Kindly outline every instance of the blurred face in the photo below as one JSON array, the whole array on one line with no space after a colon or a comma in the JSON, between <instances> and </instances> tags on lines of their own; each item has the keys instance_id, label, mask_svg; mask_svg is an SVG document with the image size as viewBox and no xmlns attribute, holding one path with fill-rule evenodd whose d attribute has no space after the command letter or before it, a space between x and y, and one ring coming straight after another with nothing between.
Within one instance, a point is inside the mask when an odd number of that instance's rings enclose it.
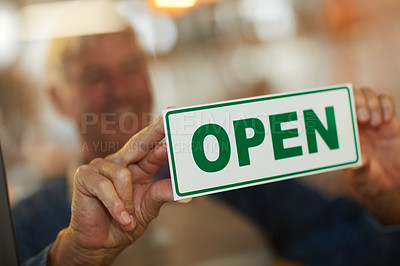
<instances>
[{"instance_id":1,"label":"blurred face","mask_svg":"<svg viewBox=\"0 0 400 266\"><path fill-rule=\"evenodd\" d=\"M67 64L67 73L68 86L71 91L70 103L71 115L76 122L82 136L84 143L83 149L90 150L90 157L104 156L119 149L133 134L145 127L151 110L152 96L145 56L136 44L131 32L126 32L107 34L95 36L85 41L78 56L73 57Z\"/></svg>"}]
</instances>

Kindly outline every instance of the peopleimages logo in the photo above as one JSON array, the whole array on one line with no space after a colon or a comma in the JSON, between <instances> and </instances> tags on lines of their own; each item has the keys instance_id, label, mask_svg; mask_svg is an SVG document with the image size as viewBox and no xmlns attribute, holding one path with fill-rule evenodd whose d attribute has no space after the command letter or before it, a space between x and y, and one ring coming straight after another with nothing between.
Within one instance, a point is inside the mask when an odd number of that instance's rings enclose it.
<instances>
[{"instance_id":1,"label":"peopleimages logo","mask_svg":"<svg viewBox=\"0 0 400 266\"><path fill-rule=\"evenodd\" d=\"M131 112L125 112L121 113L115 112L111 112L107 113L103 113L99 114L95 113L82 113L81 120L81 128L82 134L87 134L90 127L100 128L100 134L115 134L119 133L128 134L134 134L151 123L161 115L157 113L142 113L139 115L135 113Z\"/></svg>"}]
</instances>

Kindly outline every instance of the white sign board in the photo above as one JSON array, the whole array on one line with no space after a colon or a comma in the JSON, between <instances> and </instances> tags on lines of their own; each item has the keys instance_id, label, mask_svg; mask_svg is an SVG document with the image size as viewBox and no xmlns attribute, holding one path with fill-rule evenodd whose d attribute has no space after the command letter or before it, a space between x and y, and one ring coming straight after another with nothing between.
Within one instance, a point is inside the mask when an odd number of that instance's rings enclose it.
<instances>
[{"instance_id":1,"label":"white sign board","mask_svg":"<svg viewBox=\"0 0 400 266\"><path fill-rule=\"evenodd\" d=\"M360 149L355 108L351 83L337 86L297 92L256 97L190 107L164 110L163 114L171 175L175 200L187 198L271 182L361 165Z\"/></svg>"}]
</instances>

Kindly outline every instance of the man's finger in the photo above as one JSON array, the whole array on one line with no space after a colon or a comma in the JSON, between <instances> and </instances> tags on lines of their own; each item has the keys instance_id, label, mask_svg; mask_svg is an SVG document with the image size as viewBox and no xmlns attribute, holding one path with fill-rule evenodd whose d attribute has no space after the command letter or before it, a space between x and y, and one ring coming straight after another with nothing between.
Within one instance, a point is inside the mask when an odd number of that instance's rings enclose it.
<instances>
[{"instance_id":1,"label":"man's finger","mask_svg":"<svg viewBox=\"0 0 400 266\"><path fill-rule=\"evenodd\" d=\"M161 115L157 120L147 127L142 130L131 138L119 151L112 156L108 157L112 160L117 163L121 163L125 167L129 164L140 161L142 159L165 137L163 123Z\"/></svg>"},{"instance_id":2,"label":"man's finger","mask_svg":"<svg viewBox=\"0 0 400 266\"><path fill-rule=\"evenodd\" d=\"M384 122L389 122L393 117L395 110L395 106L393 98L389 95L385 93L379 95L379 99L382 110Z\"/></svg>"},{"instance_id":3,"label":"man's finger","mask_svg":"<svg viewBox=\"0 0 400 266\"><path fill-rule=\"evenodd\" d=\"M362 123L366 123L369 122L370 118L370 114L365 97L364 96L364 95L360 89L356 89L354 90L355 96L356 110L357 114L358 122Z\"/></svg>"},{"instance_id":4,"label":"man's finger","mask_svg":"<svg viewBox=\"0 0 400 266\"><path fill-rule=\"evenodd\" d=\"M367 102L367 105L369 109L370 115L370 125L374 127L376 127L380 125L383 121L382 113L379 99L375 92L371 89L366 87L364 87L361 89Z\"/></svg>"},{"instance_id":5,"label":"man's finger","mask_svg":"<svg viewBox=\"0 0 400 266\"><path fill-rule=\"evenodd\" d=\"M157 217L160 209L162 205L166 202L173 201L173 195L171 181L170 179L164 179L158 181L151 185L151 186L144 197L142 204L142 208L145 208L145 210L142 210L146 217L144 217L146 223L150 223L153 219Z\"/></svg>"},{"instance_id":6,"label":"man's finger","mask_svg":"<svg viewBox=\"0 0 400 266\"><path fill-rule=\"evenodd\" d=\"M97 158L93 160L90 164L95 167L98 171L98 173L102 175L111 180L117 192L119 197L121 198L124 203L128 213L133 214L134 210L132 194L132 180L130 171L126 168L109 160Z\"/></svg>"},{"instance_id":7,"label":"man's finger","mask_svg":"<svg viewBox=\"0 0 400 266\"><path fill-rule=\"evenodd\" d=\"M84 165L79 167L76 175L77 181L83 191L87 196L91 196L99 199L106 208L112 217L119 223L124 226L125 229L130 231L135 228L136 223L132 216L128 213L123 202L119 197L112 182L108 179L96 172L93 168L93 166L88 165Z\"/></svg>"},{"instance_id":8,"label":"man's finger","mask_svg":"<svg viewBox=\"0 0 400 266\"><path fill-rule=\"evenodd\" d=\"M139 163L130 165L128 167L131 172L133 176L134 182L141 183L145 183L151 181L155 174L160 168L162 164L168 159L166 143L160 143L148 154ZM140 177L140 180L137 178Z\"/></svg>"}]
</instances>

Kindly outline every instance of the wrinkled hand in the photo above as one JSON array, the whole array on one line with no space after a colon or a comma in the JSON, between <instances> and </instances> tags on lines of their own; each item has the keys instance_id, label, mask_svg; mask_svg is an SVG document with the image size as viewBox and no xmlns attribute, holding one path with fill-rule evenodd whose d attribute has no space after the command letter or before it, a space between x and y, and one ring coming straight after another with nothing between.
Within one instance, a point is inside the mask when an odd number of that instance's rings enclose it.
<instances>
[{"instance_id":1,"label":"wrinkled hand","mask_svg":"<svg viewBox=\"0 0 400 266\"><path fill-rule=\"evenodd\" d=\"M152 183L153 176L167 158L166 145L158 143L164 138L164 131L161 117L158 120L131 138L121 150L103 159L95 159L90 164L79 167L75 175L72 203L72 215L69 227L61 231L50 252L49 259L50 264L59 265L75 265L79 264L100 265L110 264L121 251L140 237L145 231L148 225L158 214L163 203L173 200L172 189L170 179L165 179ZM66 260L67 253L70 258Z\"/></svg>"},{"instance_id":2,"label":"wrinkled hand","mask_svg":"<svg viewBox=\"0 0 400 266\"><path fill-rule=\"evenodd\" d=\"M360 138L363 163L361 167L350 171L349 183L357 199L362 203L380 220L382 224L393 224L400 223L400 125L399 120L395 113L394 101L391 96L384 94L377 94L369 88L355 89L355 96Z\"/></svg>"}]
</instances>

